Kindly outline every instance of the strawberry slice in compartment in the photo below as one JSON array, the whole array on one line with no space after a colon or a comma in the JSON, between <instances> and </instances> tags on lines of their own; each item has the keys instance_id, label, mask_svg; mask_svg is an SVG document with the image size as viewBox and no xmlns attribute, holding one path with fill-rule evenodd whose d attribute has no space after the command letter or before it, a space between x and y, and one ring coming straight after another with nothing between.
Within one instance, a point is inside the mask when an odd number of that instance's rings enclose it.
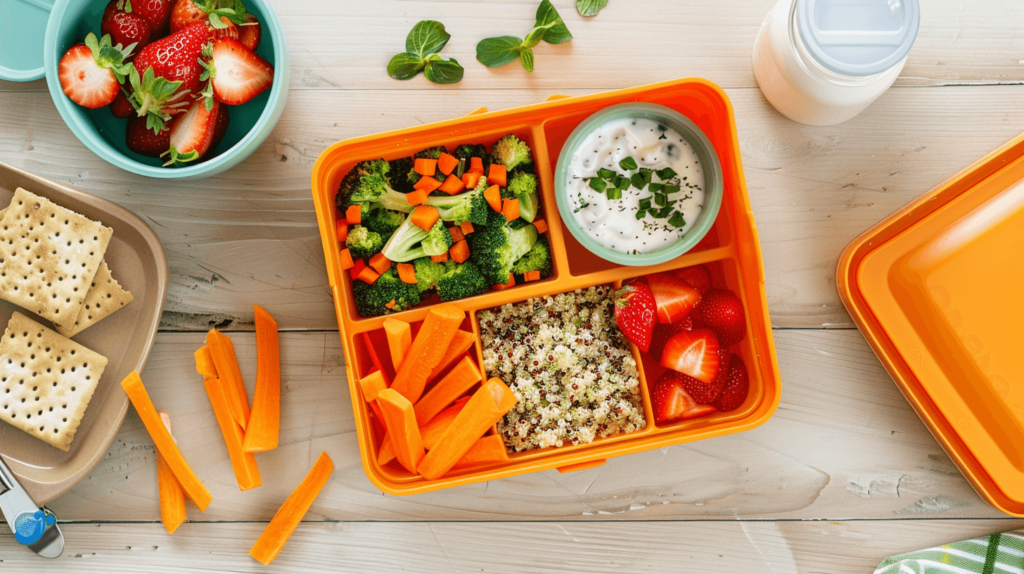
<instances>
[{"instance_id":1,"label":"strawberry slice in compartment","mask_svg":"<svg viewBox=\"0 0 1024 574\"><path fill-rule=\"evenodd\" d=\"M717 334L722 345L727 346L743 340L746 335L746 324L745 311L742 301L732 291L724 289L713 289L704 295L700 309L702 319L706 327L712 329Z\"/></svg>"},{"instance_id":2,"label":"strawberry slice in compartment","mask_svg":"<svg viewBox=\"0 0 1024 574\"><path fill-rule=\"evenodd\" d=\"M275 70L270 63L252 52L235 39L223 38L216 41L213 46L211 63L207 66L214 96L221 102L230 105L244 104L271 87Z\"/></svg>"},{"instance_id":3,"label":"strawberry slice in compartment","mask_svg":"<svg viewBox=\"0 0 1024 574\"><path fill-rule=\"evenodd\" d=\"M700 313L695 310L688 315L683 320L670 324L659 324L655 326L650 344L649 353L654 359L660 363L665 347L669 340L676 334L682 331L688 331L703 328L703 324L700 317Z\"/></svg>"},{"instance_id":4,"label":"strawberry slice in compartment","mask_svg":"<svg viewBox=\"0 0 1024 574\"><path fill-rule=\"evenodd\" d=\"M726 412L738 409L745 401L749 393L750 384L748 371L744 362L738 355L733 354L727 366L723 363L722 370L729 369L725 377L724 388L721 395L711 404L721 411Z\"/></svg>"},{"instance_id":5,"label":"strawberry slice in compartment","mask_svg":"<svg viewBox=\"0 0 1024 574\"><path fill-rule=\"evenodd\" d=\"M704 265L699 265L673 271L672 274L677 278L682 280L699 291L702 296L712 287L712 279L709 269Z\"/></svg>"},{"instance_id":6,"label":"strawberry slice in compartment","mask_svg":"<svg viewBox=\"0 0 1024 574\"><path fill-rule=\"evenodd\" d=\"M672 371L667 371L657 380L651 395L653 413L657 424L661 424L678 420L692 419L714 413L716 409L712 406L698 404L686 390L682 374Z\"/></svg>"},{"instance_id":7,"label":"strawberry slice in compartment","mask_svg":"<svg viewBox=\"0 0 1024 574\"><path fill-rule=\"evenodd\" d=\"M616 292L615 309L615 315L616 323L619 329L627 339L637 345L642 351L647 352L650 346L652 336L656 323L656 307L654 297L649 286L645 283L638 281L622 288Z\"/></svg>"},{"instance_id":8,"label":"strawberry slice in compartment","mask_svg":"<svg viewBox=\"0 0 1024 574\"><path fill-rule=\"evenodd\" d=\"M667 273L658 273L647 277L647 281L654 295L657 307L658 321L663 324L674 323L683 319L700 303L701 296L698 290L689 284Z\"/></svg>"},{"instance_id":9,"label":"strawberry slice in compartment","mask_svg":"<svg viewBox=\"0 0 1024 574\"><path fill-rule=\"evenodd\" d=\"M112 46L111 36L105 35L99 40L91 32L86 38L84 44L76 44L69 49L60 60L58 68L58 78L64 93L77 104L90 109L102 108L112 103L116 98L120 90L120 86L132 69L132 65L124 61L131 53L119 46Z\"/></svg>"},{"instance_id":10,"label":"strawberry slice in compartment","mask_svg":"<svg viewBox=\"0 0 1024 574\"><path fill-rule=\"evenodd\" d=\"M214 138L221 104L215 100L208 100L204 98L195 101L186 113L175 119L170 131L170 146L167 152L169 157L165 165L180 165L200 159L208 150Z\"/></svg>"},{"instance_id":11,"label":"strawberry slice in compartment","mask_svg":"<svg viewBox=\"0 0 1024 574\"><path fill-rule=\"evenodd\" d=\"M718 339L713 331L706 329L697 329L690 331L683 331L673 336L666 345L661 360L662 366L690 376L705 383L712 383L718 374L721 361L719 351L720 347Z\"/></svg>"}]
</instances>

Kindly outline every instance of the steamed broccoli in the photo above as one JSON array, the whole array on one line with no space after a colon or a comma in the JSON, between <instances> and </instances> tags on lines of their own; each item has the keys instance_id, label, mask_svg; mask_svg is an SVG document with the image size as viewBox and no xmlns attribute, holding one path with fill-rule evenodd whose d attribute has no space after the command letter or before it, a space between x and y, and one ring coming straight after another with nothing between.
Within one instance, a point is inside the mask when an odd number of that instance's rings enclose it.
<instances>
[{"instance_id":1,"label":"steamed broccoli","mask_svg":"<svg viewBox=\"0 0 1024 574\"><path fill-rule=\"evenodd\" d=\"M346 241L346 247L348 248L353 259L367 259L380 252L384 245L384 241L381 235L362 226L356 226L349 231Z\"/></svg>"},{"instance_id":2,"label":"steamed broccoli","mask_svg":"<svg viewBox=\"0 0 1024 574\"><path fill-rule=\"evenodd\" d=\"M405 310L420 303L420 295L416 285L406 284L400 280L395 269L390 269L382 275L371 285L359 280L353 281L353 297L360 317L372 317ZM389 310L388 305L392 301L396 302Z\"/></svg>"},{"instance_id":3,"label":"steamed broccoli","mask_svg":"<svg viewBox=\"0 0 1024 574\"><path fill-rule=\"evenodd\" d=\"M391 236L405 220L405 214L384 209L377 209L372 211L369 215L363 218L362 223L364 227L378 234L385 240Z\"/></svg>"},{"instance_id":4,"label":"steamed broccoli","mask_svg":"<svg viewBox=\"0 0 1024 574\"><path fill-rule=\"evenodd\" d=\"M524 275L528 272L533 271L540 271L540 275L542 279L550 276L552 272L552 259L549 244L547 238L542 236L537 241L530 250L513 265L512 272L517 275Z\"/></svg>"},{"instance_id":5,"label":"steamed broccoli","mask_svg":"<svg viewBox=\"0 0 1024 574\"><path fill-rule=\"evenodd\" d=\"M447 149L443 146L437 146L425 149L413 155L413 159L439 159L442 153L446 153Z\"/></svg>"},{"instance_id":6,"label":"steamed broccoli","mask_svg":"<svg viewBox=\"0 0 1024 574\"><path fill-rule=\"evenodd\" d=\"M411 218L407 218L405 222L398 228L385 245L382 252L390 261L398 263L411 261L420 257L440 255L446 253L453 242L452 236L440 219L435 224L429 231L425 231L412 222Z\"/></svg>"},{"instance_id":7,"label":"steamed broccoli","mask_svg":"<svg viewBox=\"0 0 1024 574\"><path fill-rule=\"evenodd\" d=\"M492 152L492 161L505 165L509 172L513 170L518 166L528 162L532 162L532 157L530 148L513 134L509 134L500 139L493 147Z\"/></svg>"},{"instance_id":8,"label":"steamed broccoli","mask_svg":"<svg viewBox=\"0 0 1024 574\"><path fill-rule=\"evenodd\" d=\"M503 214L495 212L491 214L487 225L478 229L468 236L471 258L479 267L488 285L508 285L509 276L516 261L529 252L537 240L538 234L535 226L520 219L507 223Z\"/></svg>"},{"instance_id":9,"label":"steamed broccoli","mask_svg":"<svg viewBox=\"0 0 1024 574\"><path fill-rule=\"evenodd\" d=\"M438 281L449 269L449 265L454 266L454 262L448 262L448 265L432 261L430 257L422 257L413 261L418 290L420 294L436 287Z\"/></svg>"},{"instance_id":10,"label":"steamed broccoli","mask_svg":"<svg viewBox=\"0 0 1024 574\"><path fill-rule=\"evenodd\" d=\"M390 167L385 160L370 160L357 163L343 178L336 194L336 205L339 211L343 213L354 203L350 201L351 193L360 186L360 182L363 177L382 172L386 175L390 169Z\"/></svg>"},{"instance_id":11,"label":"steamed broccoli","mask_svg":"<svg viewBox=\"0 0 1024 574\"><path fill-rule=\"evenodd\" d=\"M487 178L480 178L478 185L474 190L453 196L444 195L428 197L424 204L437 208L440 218L444 221L458 224L469 222L475 225L486 225L488 216L488 206L483 194L487 187Z\"/></svg>"},{"instance_id":12,"label":"steamed broccoli","mask_svg":"<svg viewBox=\"0 0 1024 574\"><path fill-rule=\"evenodd\" d=\"M538 181L536 174L525 172L517 172L508 183L507 190L515 197L519 199L520 216L525 220L532 223L536 217L539 206Z\"/></svg>"},{"instance_id":13,"label":"steamed broccoli","mask_svg":"<svg viewBox=\"0 0 1024 574\"><path fill-rule=\"evenodd\" d=\"M390 171L389 180L393 188L397 191L404 193L408 193L414 191L414 186L416 182L409 177L409 174L414 174L414 157L405 157L389 161Z\"/></svg>"},{"instance_id":14,"label":"steamed broccoli","mask_svg":"<svg viewBox=\"0 0 1024 574\"><path fill-rule=\"evenodd\" d=\"M340 210L342 195L346 196L346 206L358 204L365 206L369 204L379 204L385 208L396 211L411 212L414 207L408 201L405 195L391 188L388 178L390 170L390 164L382 159L359 163L343 180L338 192L338 202Z\"/></svg>"},{"instance_id":15,"label":"steamed broccoli","mask_svg":"<svg viewBox=\"0 0 1024 574\"><path fill-rule=\"evenodd\" d=\"M479 267L471 261L467 261L461 264L452 264L446 273L439 278L437 282L438 294L443 301L452 301L482 294L488 290L489 284Z\"/></svg>"}]
</instances>

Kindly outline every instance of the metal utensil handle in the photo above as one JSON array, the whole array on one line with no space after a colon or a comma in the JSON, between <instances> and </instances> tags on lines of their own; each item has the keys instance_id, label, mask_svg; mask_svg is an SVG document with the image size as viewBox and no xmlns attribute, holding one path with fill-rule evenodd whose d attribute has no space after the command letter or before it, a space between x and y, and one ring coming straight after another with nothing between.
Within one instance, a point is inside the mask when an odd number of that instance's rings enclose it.
<instances>
[{"instance_id":1,"label":"metal utensil handle","mask_svg":"<svg viewBox=\"0 0 1024 574\"><path fill-rule=\"evenodd\" d=\"M24 544L41 556L48 558L56 558L63 552L64 540L56 521L55 515L47 509L39 507L22 487L0 456L0 510L19 543Z\"/></svg>"}]
</instances>

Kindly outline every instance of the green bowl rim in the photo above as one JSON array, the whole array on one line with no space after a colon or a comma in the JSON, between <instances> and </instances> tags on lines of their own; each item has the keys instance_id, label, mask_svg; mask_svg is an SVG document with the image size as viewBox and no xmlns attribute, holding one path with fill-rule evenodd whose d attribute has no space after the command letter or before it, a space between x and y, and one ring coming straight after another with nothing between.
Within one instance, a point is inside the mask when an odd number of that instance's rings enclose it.
<instances>
[{"instance_id":1,"label":"green bowl rim","mask_svg":"<svg viewBox=\"0 0 1024 574\"><path fill-rule=\"evenodd\" d=\"M627 266L649 266L667 262L686 253L699 243L710 230L717 218L723 197L723 174L720 162L714 147L701 129L691 120L681 113L663 105L638 102L628 102L607 107L589 116L574 129L561 150L554 173L556 202L564 225L577 240L590 252L607 261ZM677 242L658 250L643 254L630 254L610 249L597 242L580 226L570 208L565 191L565 180L571 159L581 143L597 126L612 120L626 117L638 117L663 121L682 135L690 144L705 167L705 198L704 207L696 223Z\"/></svg>"},{"instance_id":2,"label":"green bowl rim","mask_svg":"<svg viewBox=\"0 0 1024 574\"><path fill-rule=\"evenodd\" d=\"M253 127L235 145L209 160L197 165L172 169L143 164L121 153L102 138L86 131L70 116L69 100L62 90L57 75L58 50L56 30L68 11L68 4L74 0L56 0L51 11L44 38L44 65L47 88L62 119L83 145L95 154L115 166L133 173L159 179L180 179L205 177L219 173L235 165L250 155L258 146L245 151L255 142L266 138L281 115L287 94L290 74L286 42L279 18L270 3L265 0L248 0L260 8L265 20L262 24L273 45L275 64L274 81L265 107Z\"/></svg>"}]
</instances>

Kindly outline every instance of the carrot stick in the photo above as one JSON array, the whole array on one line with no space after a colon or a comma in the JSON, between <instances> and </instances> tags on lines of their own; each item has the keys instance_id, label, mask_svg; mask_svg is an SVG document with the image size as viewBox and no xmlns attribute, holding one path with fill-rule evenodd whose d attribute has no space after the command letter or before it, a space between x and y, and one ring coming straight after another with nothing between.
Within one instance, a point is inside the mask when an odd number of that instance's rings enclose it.
<instances>
[{"instance_id":1,"label":"carrot stick","mask_svg":"<svg viewBox=\"0 0 1024 574\"><path fill-rule=\"evenodd\" d=\"M419 425L425 424L476 384L482 380L481 372L470 357L466 356L442 379L425 395L415 404L414 411Z\"/></svg>"},{"instance_id":2,"label":"carrot stick","mask_svg":"<svg viewBox=\"0 0 1024 574\"><path fill-rule=\"evenodd\" d=\"M133 371L120 383L153 440L157 450L163 457L188 496L201 511L205 510L212 500L212 496L190 467L178 448L166 427L161 420L137 372Z\"/></svg>"},{"instance_id":3,"label":"carrot stick","mask_svg":"<svg viewBox=\"0 0 1024 574\"><path fill-rule=\"evenodd\" d=\"M465 318L465 312L452 303L443 303L432 308L428 313L409 351L397 373L391 388L412 402L417 401L422 395L432 369L437 366L447 350L452 340Z\"/></svg>"},{"instance_id":4,"label":"carrot stick","mask_svg":"<svg viewBox=\"0 0 1024 574\"><path fill-rule=\"evenodd\" d=\"M243 452L243 443L245 434L240 427L231 417L226 395L230 391L221 379L205 379L204 386L225 442L239 489L245 491L258 487L262 484L258 468L253 454Z\"/></svg>"},{"instance_id":5,"label":"carrot stick","mask_svg":"<svg viewBox=\"0 0 1024 574\"><path fill-rule=\"evenodd\" d=\"M458 469L475 466L508 461L508 453L501 436L497 435L489 435L478 439L466 453L453 467L453 469Z\"/></svg>"},{"instance_id":6,"label":"carrot stick","mask_svg":"<svg viewBox=\"0 0 1024 574\"><path fill-rule=\"evenodd\" d=\"M340 262L340 266L343 271L351 269L355 267L355 263L353 261L350 250L347 247L339 252Z\"/></svg>"},{"instance_id":7,"label":"carrot stick","mask_svg":"<svg viewBox=\"0 0 1024 574\"><path fill-rule=\"evenodd\" d=\"M378 394L377 401L384 414L384 420L398 459L401 465L415 475L417 466L425 455L425 451L419 429L416 421L412 403L393 389L385 389Z\"/></svg>"},{"instance_id":8,"label":"carrot stick","mask_svg":"<svg viewBox=\"0 0 1024 574\"><path fill-rule=\"evenodd\" d=\"M456 418L440 440L437 446L427 454L417 468L422 476L429 480L434 480L446 474L486 432L517 404L517 398L500 379L492 378L481 386Z\"/></svg>"},{"instance_id":9,"label":"carrot stick","mask_svg":"<svg viewBox=\"0 0 1024 574\"><path fill-rule=\"evenodd\" d=\"M377 394L382 390L388 387L382 371L375 367L370 374L359 380L360 388L364 398L371 408L380 424L384 425L383 413L376 401Z\"/></svg>"},{"instance_id":10,"label":"carrot stick","mask_svg":"<svg viewBox=\"0 0 1024 574\"><path fill-rule=\"evenodd\" d=\"M363 332L361 335L372 365L380 372L386 386L390 386L390 379L387 372L384 369L381 361L377 354L376 349L371 340L367 332Z\"/></svg>"},{"instance_id":11,"label":"carrot stick","mask_svg":"<svg viewBox=\"0 0 1024 574\"><path fill-rule=\"evenodd\" d=\"M440 373L451 365L473 345L476 339L474 334L466 331L459 330L455 334L441 361L431 372L427 382L433 381Z\"/></svg>"},{"instance_id":12,"label":"carrot stick","mask_svg":"<svg viewBox=\"0 0 1024 574\"><path fill-rule=\"evenodd\" d=\"M281 391L280 349L277 322L261 306L254 306L257 350L257 373L252 408L242 447L244 453L265 452L277 448L279 441Z\"/></svg>"},{"instance_id":13,"label":"carrot stick","mask_svg":"<svg viewBox=\"0 0 1024 574\"><path fill-rule=\"evenodd\" d=\"M410 324L396 319L386 319L383 324L387 338L392 362L396 369L399 369L412 343L411 328Z\"/></svg>"},{"instance_id":14,"label":"carrot stick","mask_svg":"<svg viewBox=\"0 0 1024 574\"><path fill-rule=\"evenodd\" d=\"M336 224L336 229L337 237L339 244L343 244L346 242L349 230L347 220L341 220L339 219Z\"/></svg>"},{"instance_id":15,"label":"carrot stick","mask_svg":"<svg viewBox=\"0 0 1024 574\"><path fill-rule=\"evenodd\" d=\"M484 196L487 202L495 212L501 212L502 204L502 200L499 186L495 185L492 185L485 190Z\"/></svg>"},{"instance_id":16,"label":"carrot stick","mask_svg":"<svg viewBox=\"0 0 1024 574\"><path fill-rule=\"evenodd\" d=\"M227 398L232 418L245 430L247 426L250 413L248 399L231 339L215 329L211 329L207 336L207 342L219 376L224 383Z\"/></svg>"},{"instance_id":17,"label":"carrot stick","mask_svg":"<svg viewBox=\"0 0 1024 574\"><path fill-rule=\"evenodd\" d=\"M327 482L334 469L333 463L326 453L322 452L314 465L300 484L282 505L250 551L250 556L268 566L277 556Z\"/></svg>"},{"instance_id":18,"label":"carrot stick","mask_svg":"<svg viewBox=\"0 0 1024 574\"><path fill-rule=\"evenodd\" d=\"M197 372L202 375L204 379L209 378L218 378L218 374L208 345L204 345L194 353L195 356Z\"/></svg>"},{"instance_id":19,"label":"carrot stick","mask_svg":"<svg viewBox=\"0 0 1024 574\"><path fill-rule=\"evenodd\" d=\"M471 398L467 396L461 398L437 415L426 424L419 427L425 450L429 450L435 446L451 423ZM381 445L378 455L378 464L385 465L395 458L396 454L394 446L391 441L389 436L386 436Z\"/></svg>"},{"instance_id":20,"label":"carrot stick","mask_svg":"<svg viewBox=\"0 0 1024 574\"><path fill-rule=\"evenodd\" d=\"M173 534L186 518L185 496L182 486L174 475L164 457L157 451L158 482L161 516L161 521L169 534ZM171 433L171 425L169 416L161 411L159 415L169 434Z\"/></svg>"}]
</instances>

